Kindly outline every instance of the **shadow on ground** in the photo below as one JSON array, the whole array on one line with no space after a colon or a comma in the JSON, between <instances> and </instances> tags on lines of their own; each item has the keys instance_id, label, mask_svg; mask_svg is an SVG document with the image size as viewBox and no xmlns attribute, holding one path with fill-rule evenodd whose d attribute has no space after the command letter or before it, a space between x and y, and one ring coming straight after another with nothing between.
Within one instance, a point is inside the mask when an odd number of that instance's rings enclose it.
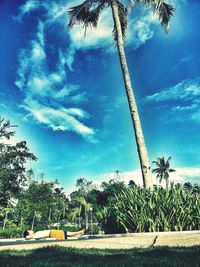
<instances>
[{"instance_id":1,"label":"shadow on ground","mask_svg":"<svg viewBox=\"0 0 200 267\"><path fill-rule=\"evenodd\" d=\"M132 266L142 267L143 266L154 267L158 266L167 267L193 267L191 266L200 267L200 246L190 247L178 247L170 248L166 247L158 248L141 249L119 250L77 249L53 246L55 247L49 247L27 251L20 251L8 250L0 252L0 266L25 266L36 267L45 266L56 267L60 266L71 267L85 267L90 266L95 267L97 266L102 267L111 266L115 267Z\"/></svg>"}]
</instances>

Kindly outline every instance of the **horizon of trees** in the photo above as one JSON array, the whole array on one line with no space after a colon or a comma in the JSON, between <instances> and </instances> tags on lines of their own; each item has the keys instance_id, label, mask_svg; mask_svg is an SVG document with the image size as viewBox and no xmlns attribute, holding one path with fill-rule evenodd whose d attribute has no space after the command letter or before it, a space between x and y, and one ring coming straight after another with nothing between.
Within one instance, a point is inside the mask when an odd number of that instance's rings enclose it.
<instances>
[{"instance_id":1,"label":"horizon of trees","mask_svg":"<svg viewBox=\"0 0 200 267\"><path fill-rule=\"evenodd\" d=\"M116 197L130 189L145 191L147 189L137 186L133 179L127 184L122 180L123 174L119 170L115 171L113 178L108 181L102 182L99 188L91 181L84 178L78 178L76 182L76 190L72 192L67 197L63 189L58 180L48 181L44 179L44 174L36 175L32 169L26 170L26 162L29 160L38 160L30 151L26 145L25 141L20 142L15 145L6 144L3 138L8 140L14 136L15 132L10 122L0 117L0 228L4 230L11 228L15 228L20 230L25 229L32 229L34 230L47 228L59 223L63 226L72 227L73 229L84 228L89 232L96 233L103 230L106 233L113 233L124 232L125 229L119 220L119 217L114 207L116 206ZM179 184L171 184L169 188L178 188L195 196L200 194L200 186L197 184L193 185L188 182L183 185ZM168 170L170 169L169 162L166 164ZM154 189L163 187L154 185Z\"/></svg>"}]
</instances>

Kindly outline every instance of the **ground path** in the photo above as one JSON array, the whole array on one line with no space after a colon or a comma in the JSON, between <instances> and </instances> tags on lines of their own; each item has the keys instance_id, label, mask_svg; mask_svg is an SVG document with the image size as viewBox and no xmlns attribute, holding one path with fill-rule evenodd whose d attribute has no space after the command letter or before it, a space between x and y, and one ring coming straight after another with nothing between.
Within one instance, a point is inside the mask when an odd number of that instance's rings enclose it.
<instances>
[{"instance_id":1,"label":"ground path","mask_svg":"<svg viewBox=\"0 0 200 267\"><path fill-rule=\"evenodd\" d=\"M98 235L92 236L84 236L80 239L72 239L64 241L58 241L54 240L22 241L18 242L13 240L0 240L0 250L11 249L21 250L24 249L33 249L56 245L59 246L79 248L92 248L103 249L107 248L112 249L121 249L142 248L164 246L195 246L200 245L200 231L191 231L185 232L176 232L154 233L146 233L124 234L109 235L99 236Z\"/></svg>"}]
</instances>

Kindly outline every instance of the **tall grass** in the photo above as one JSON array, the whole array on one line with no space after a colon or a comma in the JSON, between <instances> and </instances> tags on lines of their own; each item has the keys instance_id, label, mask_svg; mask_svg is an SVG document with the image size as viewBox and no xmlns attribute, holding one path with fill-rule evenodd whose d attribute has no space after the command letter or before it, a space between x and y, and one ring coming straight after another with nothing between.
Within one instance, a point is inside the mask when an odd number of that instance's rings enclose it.
<instances>
[{"instance_id":1,"label":"tall grass","mask_svg":"<svg viewBox=\"0 0 200 267\"><path fill-rule=\"evenodd\" d=\"M191 189L186 191L181 188L171 187L169 191L162 188L156 188L152 191L137 187L125 189L119 194L115 196L116 199L114 208L116 212L119 223L123 225L127 232L144 232L167 231L200 230L200 195L198 192L194 193Z\"/></svg>"}]
</instances>

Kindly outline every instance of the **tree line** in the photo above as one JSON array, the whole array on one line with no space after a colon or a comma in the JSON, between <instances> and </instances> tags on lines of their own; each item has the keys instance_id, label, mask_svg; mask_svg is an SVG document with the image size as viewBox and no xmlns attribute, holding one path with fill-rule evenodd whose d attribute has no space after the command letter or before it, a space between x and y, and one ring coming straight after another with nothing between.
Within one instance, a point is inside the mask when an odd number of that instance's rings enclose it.
<instances>
[{"instance_id":1,"label":"tree line","mask_svg":"<svg viewBox=\"0 0 200 267\"><path fill-rule=\"evenodd\" d=\"M169 173L176 171L171 168L169 163L170 157L166 160L162 157L155 161L155 167L154 171L161 182L164 178L166 181L166 190L160 186L155 186L152 190L137 186L133 180L129 181L128 185L124 183L120 172L116 171L114 178L106 182L102 182L100 188L97 188L93 182L83 178L76 179L76 190L67 197L64 190L57 180L51 181L44 180L44 174L36 175L32 169L26 170L26 162L29 160L37 160L36 156L31 153L27 146L25 141L12 145L6 142L15 135L14 126L8 121L1 117L0 122L0 230L0 236L4 237L21 236L23 229L30 229L37 230L57 226L75 230L81 228L85 228L88 233L98 233L101 231L108 233L147 231L185 230L198 229L200 220L200 188L197 184L193 186L189 182L182 185L169 183Z\"/></svg>"}]
</instances>

